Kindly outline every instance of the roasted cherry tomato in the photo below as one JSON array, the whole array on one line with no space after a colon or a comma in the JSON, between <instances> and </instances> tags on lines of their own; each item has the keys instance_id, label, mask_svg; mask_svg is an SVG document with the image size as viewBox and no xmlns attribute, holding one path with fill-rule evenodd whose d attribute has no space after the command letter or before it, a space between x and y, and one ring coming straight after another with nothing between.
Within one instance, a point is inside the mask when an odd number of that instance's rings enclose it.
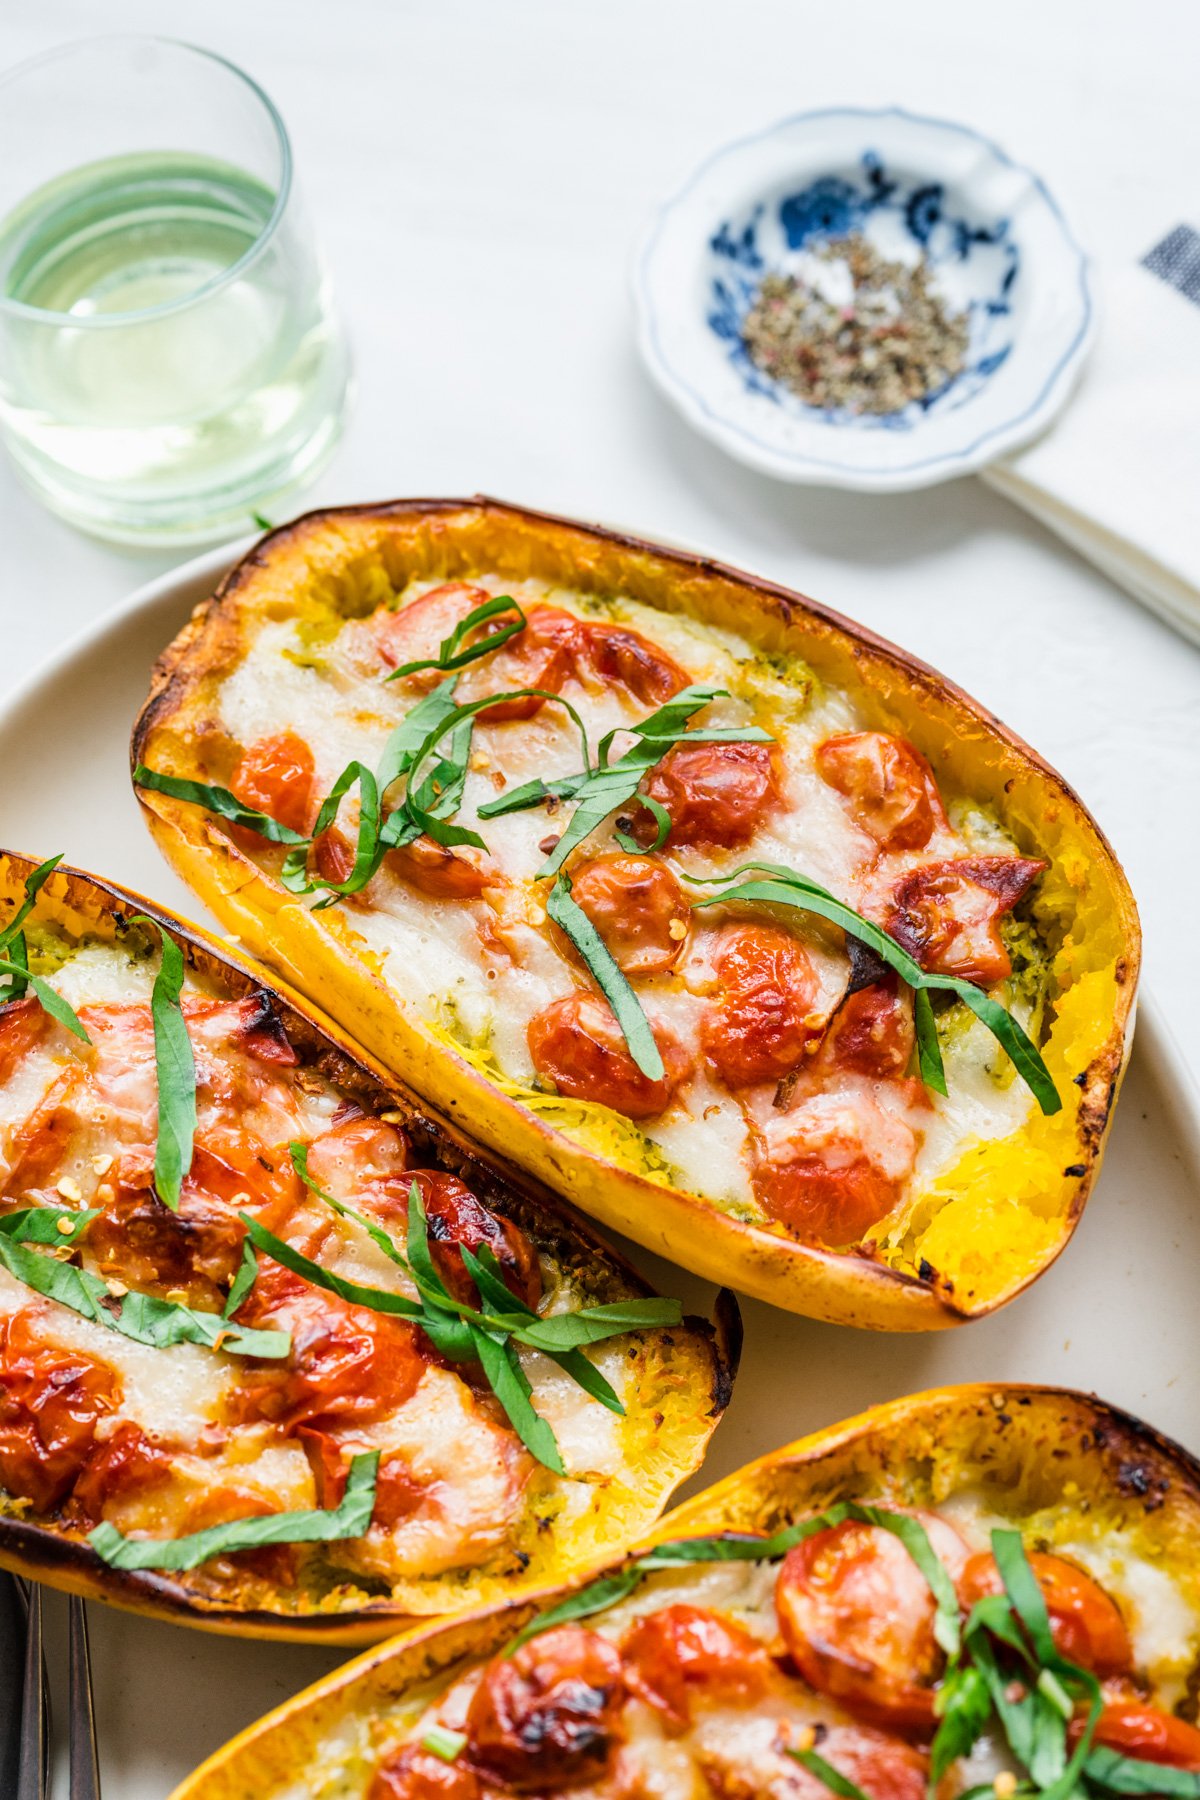
<instances>
[{"instance_id":1,"label":"roasted cherry tomato","mask_svg":"<svg viewBox=\"0 0 1200 1800\"><path fill-rule=\"evenodd\" d=\"M912 1126L867 1093L842 1093L836 1090L811 1093L792 1109L771 1120L756 1143L752 1177L755 1192L765 1210L805 1240L837 1248L857 1241L895 1206L914 1165L918 1141Z\"/></svg>"},{"instance_id":2,"label":"roasted cherry tomato","mask_svg":"<svg viewBox=\"0 0 1200 1800\"><path fill-rule=\"evenodd\" d=\"M408 1164L408 1146L403 1132L393 1124L354 1110L337 1120L324 1132L310 1142L307 1151L307 1168L313 1180L336 1198L353 1203L358 1193L374 1181L403 1177Z\"/></svg>"},{"instance_id":3,"label":"roasted cherry tomato","mask_svg":"<svg viewBox=\"0 0 1200 1800\"><path fill-rule=\"evenodd\" d=\"M708 1061L730 1088L781 1079L795 1069L823 1030L824 1018L813 1011L818 989L817 974L801 943L783 927L770 924L746 924L723 932L713 959L720 993L703 1026L703 1045Z\"/></svg>"},{"instance_id":4,"label":"roasted cherry tomato","mask_svg":"<svg viewBox=\"0 0 1200 1800\"><path fill-rule=\"evenodd\" d=\"M893 888L891 904L882 922L885 929L928 971L956 976L987 987L1011 974L1011 962L1000 935L997 921L1019 901L1046 866L1045 862L1006 856L964 858L922 866L901 877Z\"/></svg>"},{"instance_id":5,"label":"roasted cherry tomato","mask_svg":"<svg viewBox=\"0 0 1200 1800\"><path fill-rule=\"evenodd\" d=\"M50 1017L32 995L0 1007L0 1083L7 1083L25 1058L48 1033L51 1025Z\"/></svg>"},{"instance_id":6,"label":"roasted cherry tomato","mask_svg":"<svg viewBox=\"0 0 1200 1800\"><path fill-rule=\"evenodd\" d=\"M403 1747L393 1752L378 1766L367 1794L367 1800L482 1800L483 1792L477 1775L462 1756L449 1763L418 1744Z\"/></svg>"},{"instance_id":7,"label":"roasted cherry tomato","mask_svg":"<svg viewBox=\"0 0 1200 1800\"><path fill-rule=\"evenodd\" d=\"M621 685L637 700L648 705L661 705L688 684L688 676L666 653L653 646L638 633L626 627L588 621L581 626L581 658L605 686Z\"/></svg>"},{"instance_id":8,"label":"roasted cherry tomato","mask_svg":"<svg viewBox=\"0 0 1200 1800\"><path fill-rule=\"evenodd\" d=\"M664 807L671 819L671 845L733 846L747 843L766 819L781 805L782 797L771 745L736 742L684 744L672 748L642 783L644 793ZM646 808L639 808L633 823L638 842L653 842L658 827Z\"/></svg>"},{"instance_id":9,"label":"roasted cherry tomato","mask_svg":"<svg viewBox=\"0 0 1200 1800\"><path fill-rule=\"evenodd\" d=\"M313 814L312 791L315 774L314 758L308 744L291 731L257 740L242 753L229 783L230 789L245 806L268 815L281 824L302 835L308 832ZM265 841L254 832L246 832L259 848Z\"/></svg>"},{"instance_id":10,"label":"roasted cherry tomato","mask_svg":"<svg viewBox=\"0 0 1200 1800\"><path fill-rule=\"evenodd\" d=\"M776 1605L786 1648L805 1680L868 1721L898 1730L924 1732L934 1727L934 1693L945 1662L933 1634L935 1605L929 1585L898 1537L884 1528L849 1520L817 1532L788 1553L776 1582ZM952 1578L957 1578L966 1559L966 1548L955 1529L933 1514L914 1512Z\"/></svg>"},{"instance_id":11,"label":"roasted cherry tomato","mask_svg":"<svg viewBox=\"0 0 1200 1800\"><path fill-rule=\"evenodd\" d=\"M107 1502L121 1500L159 1484L170 1472L170 1457L149 1439L139 1426L125 1420L92 1454L73 1490L71 1498L72 1513L90 1522L102 1520Z\"/></svg>"},{"instance_id":12,"label":"roasted cherry tomato","mask_svg":"<svg viewBox=\"0 0 1200 1800\"><path fill-rule=\"evenodd\" d=\"M31 1501L38 1512L51 1511L66 1499L93 1452L97 1423L118 1406L122 1390L119 1376L109 1365L87 1354L42 1341L32 1308L0 1319L0 1485L11 1494Z\"/></svg>"},{"instance_id":13,"label":"roasted cherry tomato","mask_svg":"<svg viewBox=\"0 0 1200 1800\"><path fill-rule=\"evenodd\" d=\"M1120 1699L1106 1702L1096 1726L1093 1742L1128 1757L1200 1772L1200 1730L1172 1714L1139 1701ZM1071 1735L1077 1737L1087 1715L1077 1715Z\"/></svg>"},{"instance_id":14,"label":"roasted cherry tomato","mask_svg":"<svg viewBox=\"0 0 1200 1800\"><path fill-rule=\"evenodd\" d=\"M369 627L382 661L391 670L410 663L437 658L442 644L471 612L493 598L484 588L469 583L453 582L438 586L398 609L379 609L372 617ZM445 678L445 672L435 668L417 672L401 679L412 691L429 691ZM499 615L498 623L510 622L515 615Z\"/></svg>"},{"instance_id":15,"label":"roasted cherry tomato","mask_svg":"<svg viewBox=\"0 0 1200 1800\"><path fill-rule=\"evenodd\" d=\"M117 1184L112 1198L105 1201L89 1230L88 1245L102 1274L139 1290L170 1289L201 1310L220 1310L240 1262L245 1230L232 1207L206 1195L201 1184L209 1159L202 1149L195 1152L192 1172L185 1180L177 1211L167 1210L150 1186L151 1168L137 1185Z\"/></svg>"},{"instance_id":16,"label":"roasted cherry tomato","mask_svg":"<svg viewBox=\"0 0 1200 1800\"><path fill-rule=\"evenodd\" d=\"M564 610L540 605L527 612L525 628L493 652L468 665L461 674L454 696L460 704L467 704L493 694L531 687L557 695L575 668L580 644L580 622ZM533 718L546 703L542 697L532 695L503 701L481 710L477 718L490 723ZM513 621L514 615L500 614L489 629L496 632Z\"/></svg>"},{"instance_id":17,"label":"roasted cherry tomato","mask_svg":"<svg viewBox=\"0 0 1200 1800\"><path fill-rule=\"evenodd\" d=\"M286 1430L325 1419L368 1421L394 1413L412 1396L427 1365L415 1329L399 1319L350 1304L310 1284L267 1257L260 1257L258 1277L236 1315L239 1323L288 1330L293 1346L284 1366L263 1367L244 1382L237 1397L247 1416L267 1418Z\"/></svg>"},{"instance_id":18,"label":"roasted cherry tomato","mask_svg":"<svg viewBox=\"0 0 1200 1800\"><path fill-rule=\"evenodd\" d=\"M681 1731L690 1723L692 1695L715 1700L755 1700L764 1692L771 1666L765 1645L737 1624L709 1610L687 1604L672 1604L639 1620L623 1640L622 1653L628 1684L637 1694L664 1713L670 1726Z\"/></svg>"},{"instance_id":19,"label":"roasted cherry tomato","mask_svg":"<svg viewBox=\"0 0 1200 1800\"><path fill-rule=\"evenodd\" d=\"M387 852L384 866L420 892L430 897L461 899L477 897L497 880L496 872L483 867L465 854L440 845L428 836L422 835L409 844Z\"/></svg>"},{"instance_id":20,"label":"roasted cherry tomato","mask_svg":"<svg viewBox=\"0 0 1200 1800\"><path fill-rule=\"evenodd\" d=\"M581 865L573 874L572 897L601 935L608 950L624 973L633 976L647 976L667 972L677 960L688 937L690 909L678 881L666 865L652 858L620 853L599 856Z\"/></svg>"},{"instance_id":21,"label":"roasted cherry tomato","mask_svg":"<svg viewBox=\"0 0 1200 1800\"><path fill-rule=\"evenodd\" d=\"M1128 1673L1132 1665L1132 1650L1127 1630L1118 1606L1101 1585L1083 1569L1061 1557L1034 1551L1026 1554L1045 1601L1055 1646L1064 1657L1104 1678ZM969 1609L979 1598L1003 1592L1003 1584L990 1551L971 1556L964 1569L958 1589L964 1606Z\"/></svg>"},{"instance_id":22,"label":"roasted cherry tomato","mask_svg":"<svg viewBox=\"0 0 1200 1800\"><path fill-rule=\"evenodd\" d=\"M344 1496L351 1458L356 1448L353 1442L346 1442L334 1432L317 1426L301 1425L295 1433L305 1451L314 1475L318 1504L326 1510L336 1507ZM399 1455L384 1455L378 1465L372 1523L386 1530L418 1510L428 1497L428 1488L416 1479L407 1460Z\"/></svg>"},{"instance_id":23,"label":"roasted cherry tomato","mask_svg":"<svg viewBox=\"0 0 1200 1800\"><path fill-rule=\"evenodd\" d=\"M872 1800L924 1800L928 1785L928 1759L917 1747L893 1736L859 1725L816 1726L815 1752ZM828 1800L830 1790L820 1778L789 1757L785 1787L765 1789L754 1784L752 1771L746 1786L739 1785L737 1773L726 1787L717 1789L723 1800L758 1800L763 1793L787 1792L788 1800Z\"/></svg>"},{"instance_id":24,"label":"roasted cherry tomato","mask_svg":"<svg viewBox=\"0 0 1200 1800\"><path fill-rule=\"evenodd\" d=\"M831 737L816 748L815 759L820 777L850 801L853 819L885 850L918 849L928 843L935 830L946 826L946 818L933 772L925 758L905 740L883 732L868 731Z\"/></svg>"},{"instance_id":25,"label":"roasted cherry tomato","mask_svg":"<svg viewBox=\"0 0 1200 1800\"><path fill-rule=\"evenodd\" d=\"M462 1301L477 1305L477 1294L461 1258L463 1248L475 1253L486 1245L496 1258L507 1286L530 1307L535 1307L543 1292L538 1255L530 1239L514 1222L494 1214L455 1176L440 1171L418 1170L406 1178L418 1185L427 1216L429 1240L434 1263L450 1291Z\"/></svg>"},{"instance_id":26,"label":"roasted cherry tomato","mask_svg":"<svg viewBox=\"0 0 1200 1800\"><path fill-rule=\"evenodd\" d=\"M833 1016L813 1066L823 1073L841 1071L882 1078L902 1076L909 1065L914 1043L914 1033L911 998L901 995L894 976L848 995Z\"/></svg>"},{"instance_id":27,"label":"roasted cherry tomato","mask_svg":"<svg viewBox=\"0 0 1200 1800\"><path fill-rule=\"evenodd\" d=\"M619 1651L601 1635L574 1624L546 1631L520 1647L512 1656L491 1661L472 1700L466 1724L470 1760L486 1776L496 1778L517 1792L538 1792L603 1777L616 1740L619 1711L626 1696Z\"/></svg>"},{"instance_id":28,"label":"roasted cherry tomato","mask_svg":"<svg viewBox=\"0 0 1200 1800\"><path fill-rule=\"evenodd\" d=\"M607 1002L577 992L553 1002L528 1023L527 1040L533 1063L540 1076L553 1082L559 1093L604 1105L631 1118L652 1117L664 1111L676 1090L691 1074L691 1059L674 1035L661 1025L653 1030L664 1066L664 1077L653 1081L641 1072L629 1052L620 1027Z\"/></svg>"}]
</instances>

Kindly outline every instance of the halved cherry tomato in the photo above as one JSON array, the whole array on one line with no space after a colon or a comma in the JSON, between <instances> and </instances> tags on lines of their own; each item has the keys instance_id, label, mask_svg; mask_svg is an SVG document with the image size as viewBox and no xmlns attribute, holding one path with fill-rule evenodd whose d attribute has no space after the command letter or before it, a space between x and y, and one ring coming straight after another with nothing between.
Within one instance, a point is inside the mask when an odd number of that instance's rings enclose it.
<instances>
[{"instance_id":1,"label":"halved cherry tomato","mask_svg":"<svg viewBox=\"0 0 1200 1800\"><path fill-rule=\"evenodd\" d=\"M98 1422L118 1406L122 1392L119 1375L109 1365L89 1355L42 1340L32 1308L0 1318L0 1485L13 1495L30 1500L40 1513L55 1509L67 1497L92 1454Z\"/></svg>"},{"instance_id":2,"label":"halved cherry tomato","mask_svg":"<svg viewBox=\"0 0 1200 1800\"><path fill-rule=\"evenodd\" d=\"M732 846L746 843L783 801L771 745L735 742L675 745L644 780L643 791L665 808L671 820L670 842L674 845ZM640 808L634 821L634 834L639 841L652 842L658 827L645 808Z\"/></svg>"},{"instance_id":3,"label":"halved cherry tomato","mask_svg":"<svg viewBox=\"0 0 1200 1800\"><path fill-rule=\"evenodd\" d=\"M1032 1551L1026 1555L1045 1600L1054 1644L1065 1658L1104 1677L1127 1673L1132 1667L1132 1650L1127 1629L1117 1604L1093 1577L1069 1560L1050 1554ZM1003 1592L1003 1584L990 1551L971 1556L964 1569L958 1589L964 1606L969 1609L978 1598Z\"/></svg>"},{"instance_id":4,"label":"halved cherry tomato","mask_svg":"<svg viewBox=\"0 0 1200 1800\"><path fill-rule=\"evenodd\" d=\"M837 1248L858 1241L896 1204L913 1169L919 1140L911 1124L867 1092L841 1092L837 1088L810 1093L766 1124L756 1143L752 1174L755 1193L765 1210L805 1240Z\"/></svg>"},{"instance_id":5,"label":"halved cherry tomato","mask_svg":"<svg viewBox=\"0 0 1200 1800\"><path fill-rule=\"evenodd\" d=\"M635 699L649 705L661 705L688 684L688 675L666 653L652 645L638 633L626 627L596 622L581 624L580 658L606 686L622 685Z\"/></svg>"},{"instance_id":6,"label":"halved cherry tomato","mask_svg":"<svg viewBox=\"0 0 1200 1800\"><path fill-rule=\"evenodd\" d=\"M147 1166L144 1181L136 1185L119 1184L90 1226L88 1244L102 1274L142 1291L163 1287L184 1296L186 1303L204 1310L220 1309L240 1262L245 1229L230 1205L212 1200L203 1190L201 1180L208 1158L204 1150L196 1150L191 1175L185 1180L177 1212L166 1209L151 1187L152 1170Z\"/></svg>"},{"instance_id":7,"label":"halved cherry tomato","mask_svg":"<svg viewBox=\"0 0 1200 1800\"><path fill-rule=\"evenodd\" d=\"M719 1701L757 1699L765 1690L771 1665L766 1646L738 1624L707 1609L687 1604L671 1604L640 1619L625 1637L621 1648L628 1684L639 1696L664 1713L671 1728L682 1731L690 1723L692 1696Z\"/></svg>"},{"instance_id":8,"label":"halved cherry tomato","mask_svg":"<svg viewBox=\"0 0 1200 1800\"><path fill-rule=\"evenodd\" d=\"M434 1263L448 1288L457 1298L471 1304L477 1304L476 1289L462 1262L462 1249L475 1253L485 1244L496 1258L507 1286L530 1307L535 1307L543 1289L538 1255L530 1239L515 1223L492 1212L455 1176L441 1171L416 1170L406 1179L417 1184L427 1216L430 1244Z\"/></svg>"},{"instance_id":9,"label":"halved cherry tomato","mask_svg":"<svg viewBox=\"0 0 1200 1800\"><path fill-rule=\"evenodd\" d=\"M946 826L946 817L932 769L924 757L907 741L884 732L869 731L835 736L824 741L815 752L815 763L822 778L851 802L852 817L884 850L915 849L925 846L936 829Z\"/></svg>"},{"instance_id":10,"label":"halved cherry tomato","mask_svg":"<svg viewBox=\"0 0 1200 1800\"><path fill-rule=\"evenodd\" d=\"M934 1692L944 1666L944 1656L933 1635L935 1605L929 1585L898 1537L884 1528L850 1520L816 1532L789 1552L776 1581L776 1607L787 1650L806 1681L870 1722L905 1731L925 1732L934 1726ZM956 1530L935 1515L913 1512L924 1527L933 1547L954 1580L960 1574L968 1552Z\"/></svg>"},{"instance_id":11,"label":"halved cherry tomato","mask_svg":"<svg viewBox=\"0 0 1200 1800\"><path fill-rule=\"evenodd\" d=\"M461 1756L450 1763L418 1745L405 1746L389 1754L376 1770L366 1800L482 1800L484 1791L475 1772Z\"/></svg>"},{"instance_id":12,"label":"halved cherry tomato","mask_svg":"<svg viewBox=\"0 0 1200 1800\"><path fill-rule=\"evenodd\" d=\"M373 1420L398 1410L414 1393L427 1365L415 1329L401 1320L350 1303L315 1287L266 1256L260 1257L258 1278L236 1314L238 1322L289 1330L293 1346L284 1366L258 1369L244 1379L236 1398L246 1416L272 1420L286 1431L324 1419Z\"/></svg>"},{"instance_id":13,"label":"halved cherry tomato","mask_svg":"<svg viewBox=\"0 0 1200 1800\"><path fill-rule=\"evenodd\" d=\"M834 1071L841 1070L869 1076L892 1077L903 1075L909 1064L914 1042L914 1031L911 998L901 995L894 976L848 995L834 1014L814 1062L814 1069Z\"/></svg>"},{"instance_id":14,"label":"halved cherry tomato","mask_svg":"<svg viewBox=\"0 0 1200 1800\"><path fill-rule=\"evenodd\" d=\"M1200 1730L1169 1712L1138 1701L1120 1699L1105 1703L1095 1730L1093 1742L1128 1757L1189 1770L1200 1770ZM1077 1738L1083 1727L1085 1715L1080 1714L1073 1722L1071 1736Z\"/></svg>"},{"instance_id":15,"label":"halved cherry tomato","mask_svg":"<svg viewBox=\"0 0 1200 1800\"><path fill-rule=\"evenodd\" d=\"M409 663L437 658L441 645L470 613L493 598L485 588L462 582L451 582L435 587L398 609L379 608L372 616L369 627L381 659L390 670ZM417 672L401 679L412 691L429 691L445 678L444 670L432 669ZM497 623L513 622L515 615L499 615Z\"/></svg>"},{"instance_id":16,"label":"halved cherry tomato","mask_svg":"<svg viewBox=\"0 0 1200 1800\"><path fill-rule=\"evenodd\" d=\"M678 881L667 866L656 859L615 852L591 859L573 873L572 897L598 931L614 960L626 975L646 976L667 972L677 960L688 937L690 909Z\"/></svg>"},{"instance_id":17,"label":"halved cherry tomato","mask_svg":"<svg viewBox=\"0 0 1200 1800\"><path fill-rule=\"evenodd\" d=\"M51 1023L49 1016L32 995L0 1007L0 1083L7 1083L25 1058L48 1033Z\"/></svg>"},{"instance_id":18,"label":"halved cherry tomato","mask_svg":"<svg viewBox=\"0 0 1200 1800\"><path fill-rule=\"evenodd\" d=\"M915 1745L866 1726L817 1724L814 1751L872 1800L924 1800L928 1782L928 1759ZM767 1788L756 1784L754 1767L746 1770L744 1781L739 1770L715 1789L723 1800L757 1800L765 1793L786 1793L788 1800L829 1800L830 1791L821 1778L793 1759L787 1757L784 1784ZM781 1748L794 1738L794 1732L783 1727Z\"/></svg>"},{"instance_id":19,"label":"halved cherry tomato","mask_svg":"<svg viewBox=\"0 0 1200 1800\"><path fill-rule=\"evenodd\" d=\"M999 933L998 919L1015 905L1047 866L1043 861L1004 856L972 857L925 865L901 877L893 887L891 904L882 921L885 929L928 971L952 975L986 986L1005 979L1011 972L1011 961Z\"/></svg>"},{"instance_id":20,"label":"halved cherry tomato","mask_svg":"<svg viewBox=\"0 0 1200 1800\"><path fill-rule=\"evenodd\" d=\"M553 1082L559 1093L604 1105L631 1118L652 1117L664 1111L676 1090L691 1076L691 1058L675 1036L662 1025L653 1029L664 1067L664 1077L653 1081L641 1072L628 1050L621 1028L607 1003L579 992L553 1002L529 1022L526 1039L538 1075Z\"/></svg>"},{"instance_id":21,"label":"halved cherry tomato","mask_svg":"<svg viewBox=\"0 0 1200 1800\"><path fill-rule=\"evenodd\" d=\"M409 844L387 852L385 866L418 891L431 897L460 899L476 897L497 880L496 871L484 868L464 854L438 844L428 836L422 835Z\"/></svg>"},{"instance_id":22,"label":"halved cherry tomato","mask_svg":"<svg viewBox=\"0 0 1200 1800\"><path fill-rule=\"evenodd\" d=\"M460 704L467 704L492 694L532 687L557 695L575 668L580 642L580 622L566 611L548 606L535 606L527 613L525 628L492 653L468 665L461 674L454 696ZM538 694L498 702L495 706L483 708L476 717L487 723L531 719L547 704ZM508 615L498 615L491 629L496 632L512 620Z\"/></svg>"},{"instance_id":23,"label":"halved cherry tomato","mask_svg":"<svg viewBox=\"0 0 1200 1800\"><path fill-rule=\"evenodd\" d=\"M301 1425L296 1431L313 1471L318 1503L324 1510L336 1507L344 1496L354 1444L345 1442L332 1432L319 1426ZM416 1480L406 1459L399 1455L384 1455L378 1465L372 1524L387 1529L416 1512L428 1497L428 1488Z\"/></svg>"},{"instance_id":24,"label":"halved cherry tomato","mask_svg":"<svg viewBox=\"0 0 1200 1800\"><path fill-rule=\"evenodd\" d=\"M312 795L315 767L312 751L306 742L293 732L289 731L257 740L243 752L230 779L229 788L245 806L267 814L281 824L300 834L307 834L313 812ZM264 841L255 832L245 833L260 848Z\"/></svg>"},{"instance_id":25,"label":"halved cherry tomato","mask_svg":"<svg viewBox=\"0 0 1200 1800\"><path fill-rule=\"evenodd\" d=\"M719 986L719 998L703 1024L703 1046L709 1062L730 1088L782 1079L799 1065L808 1046L815 1043L824 1026L824 1017L812 1011L819 987L815 969L800 942L782 926L748 923L723 932L713 959Z\"/></svg>"},{"instance_id":26,"label":"halved cherry tomato","mask_svg":"<svg viewBox=\"0 0 1200 1800\"><path fill-rule=\"evenodd\" d=\"M625 1697L621 1658L615 1646L597 1633L576 1625L564 1625L546 1632L521 1646L511 1657L491 1661L473 1698L466 1722L470 1761L486 1776L496 1778L517 1792L538 1792L602 1777L616 1740L618 1715Z\"/></svg>"},{"instance_id":27,"label":"halved cherry tomato","mask_svg":"<svg viewBox=\"0 0 1200 1800\"><path fill-rule=\"evenodd\" d=\"M384 1179L403 1176L408 1164L408 1146L403 1132L393 1124L355 1110L335 1120L329 1128L311 1141L307 1148L307 1166L312 1179L336 1198L354 1203L357 1195L369 1184Z\"/></svg>"},{"instance_id":28,"label":"halved cherry tomato","mask_svg":"<svg viewBox=\"0 0 1200 1800\"><path fill-rule=\"evenodd\" d=\"M73 1490L71 1498L72 1511L91 1523L103 1519L106 1503L148 1490L163 1481L170 1472L170 1456L150 1440L138 1425L125 1420L92 1454Z\"/></svg>"}]
</instances>

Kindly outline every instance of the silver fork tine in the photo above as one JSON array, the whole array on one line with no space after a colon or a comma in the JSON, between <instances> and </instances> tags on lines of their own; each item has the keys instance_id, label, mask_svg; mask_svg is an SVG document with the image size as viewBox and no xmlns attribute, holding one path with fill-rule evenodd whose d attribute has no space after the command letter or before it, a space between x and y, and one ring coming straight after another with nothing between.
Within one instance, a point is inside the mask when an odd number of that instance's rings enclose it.
<instances>
[{"instance_id":1,"label":"silver fork tine","mask_svg":"<svg viewBox=\"0 0 1200 1800\"><path fill-rule=\"evenodd\" d=\"M69 1599L69 1706L70 1800L101 1800L96 1729L91 1678L90 1650L85 1605L80 1597L73 1595Z\"/></svg>"},{"instance_id":2,"label":"silver fork tine","mask_svg":"<svg viewBox=\"0 0 1200 1800\"><path fill-rule=\"evenodd\" d=\"M22 1584L26 1600L26 1638L17 1800L46 1800L49 1742L43 1649L42 1600L40 1587L36 1583Z\"/></svg>"}]
</instances>

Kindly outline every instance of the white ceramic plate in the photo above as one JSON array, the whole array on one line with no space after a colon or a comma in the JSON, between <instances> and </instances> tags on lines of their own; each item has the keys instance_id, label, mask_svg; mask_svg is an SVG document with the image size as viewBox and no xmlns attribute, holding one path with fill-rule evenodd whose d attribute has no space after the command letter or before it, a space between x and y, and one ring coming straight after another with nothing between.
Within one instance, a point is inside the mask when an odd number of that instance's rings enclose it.
<instances>
[{"instance_id":1,"label":"white ceramic plate","mask_svg":"<svg viewBox=\"0 0 1200 1800\"><path fill-rule=\"evenodd\" d=\"M880 491L913 489L962 475L996 459L1042 430L1067 397L1095 328L1088 264L1041 179L968 127L889 109L841 107L797 115L715 152L655 214L637 256L634 279L640 349L652 378L689 421L733 456L768 474L793 481ZM938 393L881 418L810 406L752 364L742 341L742 323L764 273L813 274L811 251L850 234L862 234L881 255L909 264L926 261L934 287L953 312L967 314L970 338L964 366Z\"/></svg>"},{"instance_id":2,"label":"white ceramic plate","mask_svg":"<svg viewBox=\"0 0 1200 1800\"><path fill-rule=\"evenodd\" d=\"M939 1335L893 1337L825 1326L745 1301L746 1345L739 1385L696 1488L793 1437L909 1391L961 1380L1042 1381L1094 1390L1200 1451L1200 1315L1195 1304L1195 1263L1200 1234L1200 1103L1152 1008L1143 1006L1134 1055L1102 1175L1075 1240L1031 1292L990 1320ZM0 707L0 764L6 771L2 842L41 858L61 849L73 863L118 879L173 907L205 917L159 856L140 819L128 782L127 737L156 656L234 558L230 549L204 557L144 588L65 649ZM161 1800L190 1769L237 1730L338 1662L345 1654L216 1638L91 1606L90 1611L105 1792L124 1800ZM708 1311L713 1290L634 1246L630 1256L662 1289ZM56 1677L66 1668L60 1598L48 1596L51 1664ZM55 1712L65 1719L65 1694L58 1692Z\"/></svg>"}]
</instances>

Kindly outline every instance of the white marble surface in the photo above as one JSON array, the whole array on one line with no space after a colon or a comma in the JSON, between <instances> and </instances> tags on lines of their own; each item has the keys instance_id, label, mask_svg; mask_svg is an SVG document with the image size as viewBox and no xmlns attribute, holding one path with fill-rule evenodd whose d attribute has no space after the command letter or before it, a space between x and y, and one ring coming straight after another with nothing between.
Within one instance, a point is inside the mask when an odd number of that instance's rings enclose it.
<instances>
[{"instance_id":1,"label":"white marble surface","mask_svg":"<svg viewBox=\"0 0 1200 1800\"><path fill-rule=\"evenodd\" d=\"M156 30L200 42L237 60L269 88L291 127L304 189L336 276L361 382L344 445L312 497L319 502L478 490L686 540L818 596L939 665L1037 746L1079 789L1116 843L1143 907L1148 979L1193 1067L1200 1067L1200 958L1194 952L1200 867L1200 656L998 497L969 480L906 498L873 499L787 487L753 475L693 436L648 387L630 345L628 251L649 207L713 145L795 109L840 101L904 105L969 121L1041 171L1100 260L1136 257L1181 218L1200 223L1200 117L1194 104L1200 9L1171 0L1011 0L1004 8L963 6L960 0L864 0L852 7L802 0L575 0L255 0L110 0L102 15L85 0L0 5L0 65L98 29ZM316 1670L313 1653L224 1644L107 1615L100 1630L109 1800L159 1800L199 1753ZM127 591L167 563L89 543L43 512L0 462L0 688ZM37 784L38 768L8 766L7 782ZM803 1412L832 1417L808 1395Z\"/></svg>"}]
</instances>

